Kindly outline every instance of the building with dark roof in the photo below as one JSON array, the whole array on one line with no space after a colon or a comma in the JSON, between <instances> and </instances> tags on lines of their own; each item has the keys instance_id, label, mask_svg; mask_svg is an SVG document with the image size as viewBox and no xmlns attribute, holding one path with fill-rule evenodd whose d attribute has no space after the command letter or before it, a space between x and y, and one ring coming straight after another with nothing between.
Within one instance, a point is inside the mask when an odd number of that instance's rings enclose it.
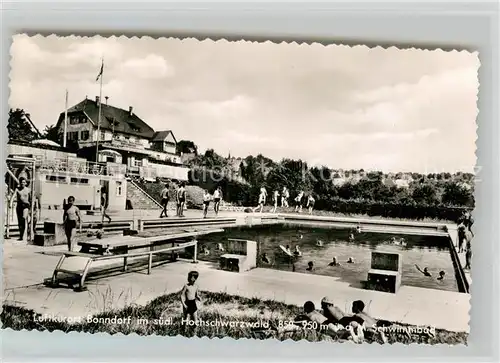
<instances>
[{"instance_id":1,"label":"building with dark roof","mask_svg":"<svg viewBox=\"0 0 500 363\"><path fill-rule=\"evenodd\" d=\"M107 98L104 104L97 96L95 100L86 98L77 104L69 108L67 112L68 116L66 128L66 134L68 146L77 151L78 155L89 160L103 163L126 164L128 174L141 176L150 179L157 177L179 179L187 178L187 168L183 167L180 156L176 152L176 138L171 130L156 131L151 127L135 113L132 106L127 110L112 106L107 104ZM58 118L57 127L62 140L64 133L64 126L65 114L63 111ZM99 122L99 105L101 109L101 117ZM96 149L98 145L98 155L96 161Z\"/></svg>"}]
</instances>

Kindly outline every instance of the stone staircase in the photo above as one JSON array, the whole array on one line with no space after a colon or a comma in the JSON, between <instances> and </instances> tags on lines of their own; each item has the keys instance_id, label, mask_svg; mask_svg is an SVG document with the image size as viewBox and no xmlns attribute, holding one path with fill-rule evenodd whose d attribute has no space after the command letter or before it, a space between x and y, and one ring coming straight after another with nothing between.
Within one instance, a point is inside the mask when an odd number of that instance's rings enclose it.
<instances>
[{"instance_id":1,"label":"stone staircase","mask_svg":"<svg viewBox=\"0 0 500 363\"><path fill-rule=\"evenodd\" d=\"M141 188L132 180L128 180L127 189L127 198L131 201L133 209L154 210L158 210L162 208L159 202L145 191Z\"/></svg>"}]
</instances>

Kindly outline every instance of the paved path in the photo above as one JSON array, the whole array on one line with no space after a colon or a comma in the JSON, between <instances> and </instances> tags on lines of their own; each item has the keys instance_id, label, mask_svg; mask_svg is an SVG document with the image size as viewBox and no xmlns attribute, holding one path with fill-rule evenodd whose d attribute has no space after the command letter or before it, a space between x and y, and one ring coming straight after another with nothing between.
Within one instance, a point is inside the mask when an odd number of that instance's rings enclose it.
<instances>
[{"instance_id":1,"label":"paved path","mask_svg":"<svg viewBox=\"0 0 500 363\"><path fill-rule=\"evenodd\" d=\"M39 285L45 278L50 277L58 258L57 252L65 248L61 246L47 248L9 243L4 246L4 301L55 316L80 317L112 309L118 309L131 304L146 304L153 299L164 294L178 291L186 281L187 273L195 267L200 273L199 283L202 290L275 300L297 305L301 305L307 300L313 300L318 307L322 297L328 295L343 309L348 310L353 300L361 299L366 302L368 312L376 317L410 324L431 326L456 331L469 331L469 301L470 295L451 292L402 286L397 294L390 294L354 288L336 278L258 268L241 274L218 270L213 264L202 262L195 264L180 261L154 268L150 276L143 270L88 282L88 291L80 293L67 289L52 289Z\"/></svg>"}]
</instances>

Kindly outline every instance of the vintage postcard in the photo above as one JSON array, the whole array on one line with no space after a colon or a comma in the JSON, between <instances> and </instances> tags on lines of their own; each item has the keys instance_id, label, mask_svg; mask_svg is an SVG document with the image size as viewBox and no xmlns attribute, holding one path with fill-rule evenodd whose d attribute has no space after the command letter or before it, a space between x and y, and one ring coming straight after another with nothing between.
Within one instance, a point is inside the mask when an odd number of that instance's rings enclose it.
<instances>
[{"instance_id":1,"label":"vintage postcard","mask_svg":"<svg viewBox=\"0 0 500 363\"><path fill-rule=\"evenodd\" d=\"M474 188L479 179L475 156L479 55L470 52L335 45L308 44L162 38L28 36L14 35L11 51L10 98L4 193L3 328L157 335L369 343L467 344L474 242Z\"/></svg>"}]
</instances>

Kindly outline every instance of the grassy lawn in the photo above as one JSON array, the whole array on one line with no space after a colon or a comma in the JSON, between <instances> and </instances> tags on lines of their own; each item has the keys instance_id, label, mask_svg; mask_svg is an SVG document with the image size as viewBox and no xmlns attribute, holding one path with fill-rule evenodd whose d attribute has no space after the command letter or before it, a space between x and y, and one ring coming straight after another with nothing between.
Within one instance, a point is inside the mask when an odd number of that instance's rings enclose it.
<instances>
[{"instance_id":1,"label":"grassy lawn","mask_svg":"<svg viewBox=\"0 0 500 363\"><path fill-rule=\"evenodd\" d=\"M188 337L220 337L264 339L273 338L280 340L286 339L316 341L347 341L346 331L337 333L306 329L292 332L258 331L244 323L269 322L278 326L280 322L293 320L301 311L299 307L274 301L264 301L255 298L251 299L220 293L202 292L203 304L200 310L199 318L204 321L218 321L225 322L227 326L184 326L181 321L181 306L178 293L165 295L155 299L145 306L133 306L117 311L110 311L93 316L94 322L83 319L79 322L53 321L44 320L41 315L23 308L4 305L1 317L3 328L49 331L60 330L66 332L73 331L93 333L99 332L147 335L154 334L168 336L182 335ZM436 329L434 335L396 331L386 332L388 343L459 344L467 344L468 333L457 333ZM367 334L364 342L382 342L380 337ZM120 321L109 320L113 318L124 320ZM232 325L237 321L239 325Z\"/></svg>"}]
</instances>

